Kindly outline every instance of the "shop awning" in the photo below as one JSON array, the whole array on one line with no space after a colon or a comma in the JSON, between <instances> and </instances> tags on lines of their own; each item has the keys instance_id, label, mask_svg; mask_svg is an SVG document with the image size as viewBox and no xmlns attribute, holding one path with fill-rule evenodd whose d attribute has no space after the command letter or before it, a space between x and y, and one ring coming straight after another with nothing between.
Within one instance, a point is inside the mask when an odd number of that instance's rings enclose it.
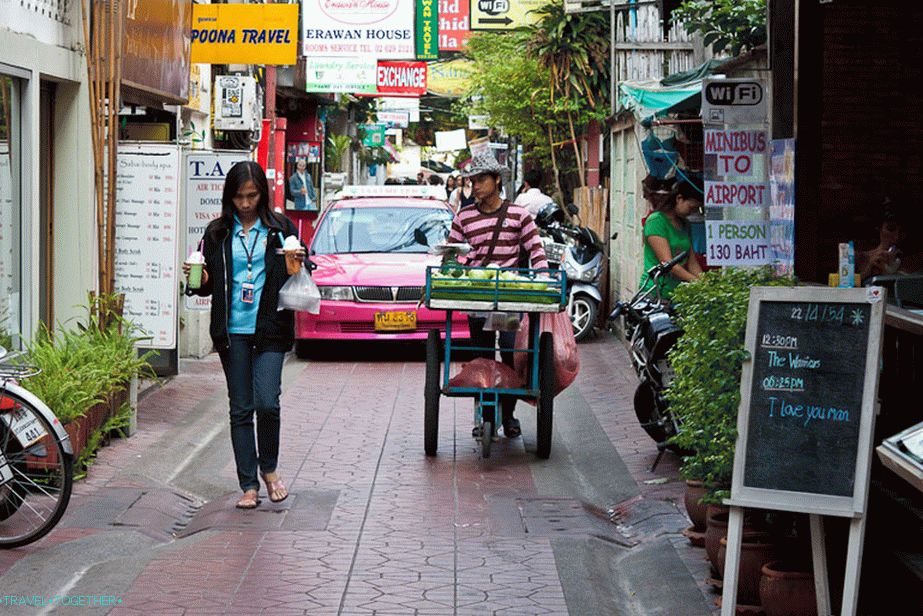
<instances>
[{"instance_id":1,"label":"shop awning","mask_svg":"<svg viewBox=\"0 0 923 616\"><path fill-rule=\"evenodd\" d=\"M659 80L645 80L647 81L622 82L619 86L621 104L627 109L640 121L654 116L661 117L670 109L693 97L699 97L701 92L701 81L679 86L662 86Z\"/></svg>"}]
</instances>

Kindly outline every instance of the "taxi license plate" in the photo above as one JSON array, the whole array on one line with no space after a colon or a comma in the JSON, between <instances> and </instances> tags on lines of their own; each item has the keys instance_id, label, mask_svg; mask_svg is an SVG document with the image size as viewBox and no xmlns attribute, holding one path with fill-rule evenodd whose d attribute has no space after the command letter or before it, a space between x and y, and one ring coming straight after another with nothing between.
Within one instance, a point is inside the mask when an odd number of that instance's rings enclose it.
<instances>
[{"instance_id":1,"label":"taxi license plate","mask_svg":"<svg viewBox=\"0 0 923 616\"><path fill-rule=\"evenodd\" d=\"M388 311L386 312L378 312L375 314L374 327L376 331L407 331L416 329L416 311Z\"/></svg>"}]
</instances>

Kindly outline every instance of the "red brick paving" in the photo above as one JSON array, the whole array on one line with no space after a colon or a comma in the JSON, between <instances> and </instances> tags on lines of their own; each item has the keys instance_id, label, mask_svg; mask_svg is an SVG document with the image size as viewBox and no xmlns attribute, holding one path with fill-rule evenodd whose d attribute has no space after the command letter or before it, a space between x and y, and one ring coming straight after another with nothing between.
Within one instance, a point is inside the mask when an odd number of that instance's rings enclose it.
<instances>
[{"instance_id":1,"label":"red brick paving","mask_svg":"<svg viewBox=\"0 0 923 616\"><path fill-rule=\"evenodd\" d=\"M161 546L111 614L503 614L567 614L567 610L549 539L494 534L489 497L536 497L529 467L533 455L524 451L521 440L495 442L491 460L481 460L478 444L471 438L471 400L442 398L438 458L426 458L422 451L422 389L424 365L419 362L306 363L284 390L280 470L295 498L275 506L265 499L260 512L230 511L224 519L244 521L270 507L285 513L299 497L313 490L338 490L336 505L324 530L247 530L216 528ZM682 494L675 455L666 454L655 474L648 472L657 448L638 425L630 406L635 379L622 346L606 336L580 346L582 368L576 384L647 498L678 500ZM202 361L183 362L183 374L146 394L141 403L138 435L103 449L87 480L77 484L76 501L110 487L138 487L119 478L119 469L181 421L187 410L210 396L225 396L224 379L215 355ZM37 546L70 540L92 531L62 527ZM228 507L237 496L233 459L219 473L229 489ZM0 572L19 558L0 553ZM646 485L644 481L668 477L664 485Z\"/></svg>"}]
</instances>

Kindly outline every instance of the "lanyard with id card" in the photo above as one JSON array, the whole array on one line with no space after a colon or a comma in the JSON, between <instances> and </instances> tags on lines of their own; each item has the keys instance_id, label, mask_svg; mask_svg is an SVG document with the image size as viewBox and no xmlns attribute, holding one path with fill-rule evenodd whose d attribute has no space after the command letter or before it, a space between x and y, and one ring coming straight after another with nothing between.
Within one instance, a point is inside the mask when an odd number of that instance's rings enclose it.
<instances>
[{"instance_id":1,"label":"lanyard with id card","mask_svg":"<svg viewBox=\"0 0 923 616\"><path fill-rule=\"evenodd\" d=\"M252 229L253 237L253 242L248 250L242 231L238 236L244 249L247 260L247 272L246 281L242 283L241 294L241 302L251 304L254 302L255 294L255 286L252 280L252 261L255 248L259 233L259 229Z\"/></svg>"}]
</instances>

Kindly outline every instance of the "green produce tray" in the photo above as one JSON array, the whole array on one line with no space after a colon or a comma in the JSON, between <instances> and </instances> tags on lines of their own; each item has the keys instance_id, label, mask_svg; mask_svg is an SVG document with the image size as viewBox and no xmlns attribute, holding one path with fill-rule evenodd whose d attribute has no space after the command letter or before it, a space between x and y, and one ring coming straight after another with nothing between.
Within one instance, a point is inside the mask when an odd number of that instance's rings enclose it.
<instances>
[{"instance_id":1,"label":"green produce tray","mask_svg":"<svg viewBox=\"0 0 923 616\"><path fill-rule=\"evenodd\" d=\"M525 289L521 288L522 282L488 281L433 279L430 294L431 299L494 302L518 302L548 304L555 304L560 302L560 292L550 288L548 284L539 282L527 283L541 288ZM511 286L517 284L517 289Z\"/></svg>"}]
</instances>

